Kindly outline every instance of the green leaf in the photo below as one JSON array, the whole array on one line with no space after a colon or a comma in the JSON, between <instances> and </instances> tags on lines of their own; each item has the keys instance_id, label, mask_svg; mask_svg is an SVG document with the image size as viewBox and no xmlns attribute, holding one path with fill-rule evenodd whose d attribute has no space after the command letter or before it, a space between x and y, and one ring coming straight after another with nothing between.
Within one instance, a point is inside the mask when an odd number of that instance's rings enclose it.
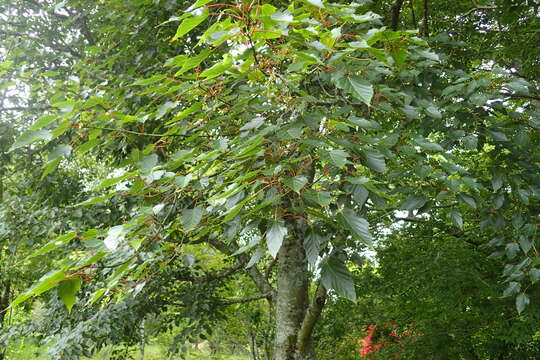
<instances>
[{"instance_id":1,"label":"green leaf","mask_svg":"<svg viewBox=\"0 0 540 360\"><path fill-rule=\"evenodd\" d=\"M455 226L461 229L463 229L463 220L461 212L460 212L457 210L450 210L447 215L447 216L452 222Z\"/></svg>"},{"instance_id":2,"label":"green leaf","mask_svg":"<svg viewBox=\"0 0 540 360\"><path fill-rule=\"evenodd\" d=\"M425 204L428 200L427 196L421 195L411 195L401 204L400 209L403 210L411 210L418 209L425 205Z\"/></svg>"},{"instance_id":3,"label":"green leaf","mask_svg":"<svg viewBox=\"0 0 540 360\"><path fill-rule=\"evenodd\" d=\"M59 164L60 164L61 158L57 158L57 159L47 162L44 166L44 170L40 178L40 180L42 180L50 173L56 169Z\"/></svg>"},{"instance_id":4,"label":"green leaf","mask_svg":"<svg viewBox=\"0 0 540 360\"><path fill-rule=\"evenodd\" d=\"M248 243L241 247L236 250L232 255L233 256L235 256L245 252L259 244L261 237L258 235L253 235L255 236L251 236Z\"/></svg>"},{"instance_id":5,"label":"green leaf","mask_svg":"<svg viewBox=\"0 0 540 360\"><path fill-rule=\"evenodd\" d=\"M94 191L115 185L136 175L138 171L133 171L135 172L129 172L117 177L111 178L106 179L93 189Z\"/></svg>"},{"instance_id":6,"label":"green leaf","mask_svg":"<svg viewBox=\"0 0 540 360\"><path fill-rule=\"evenodd\" d=\"M440 111L436 106L433 105L428 107L425 110L428 116L439 120L442 119L442 115Z\"/></svg>"},{"instance_id":7,"label":"green leaf","mask_svg":"<svg viewBox=\"0 0 540 360\"><path fill-rule=\"evenodd\" d=\"M372 85L362 80L358 77L344 77L337 80L336 86L348 92L356 98L360 100L369 106L371 102L374 93Z\"/></svg>"},{"instance_id":8,"label":"green leaf","mask_svg":"<svg viewBox=\"0 0 540 360\"><path fill-rule=\"evenodd\" d=\"M419 55L430 60L436 61L440 61L440 60L439 56L435 53L427 50L422 50L420 49L416 51Z\"/></svg>"},{"instance_id":9,"label":"green leaf","mask_svg":"<svg viewBox=\"0 0 540 360\"><path fill-rule=\"evenodd\" d=\"M515 258L520 251L520 246L516 243L508 243L505 248L505 252L508 258L511 259Z\"/></svg>"},{"instance_id":10,"label":"green leaf","mask_svg":"<svg viewBox=\"0 0 540 360\"><path fill-rule=\"evenodd\" d=\"M194 230L201 221L204 210L200 205L192 209L184 209L180 217L180 220L184 230L188 232Z\"/></svg>"},{"instance_id":11,"label":"green leaf","mask_svg":"<svg viewBox=\"0 0 540 360\"><path fill-rule=\"evenodd\" d=\"M208 69L204 70L200 75L201 77L205 78L205 80L211 79L218 76L231 68L232 64L232 61L230 57L226 57L222 62L216 64Z\"/></svg>"},{"instance_id":12,"label":"green leaf","mask_svg":"<svg viewBox=\"0 0 540 360\"><path fill-rule=\"evenodd\" d=\"M299 175L298 176L292 177L287 178L283 181L284 185L291 189L297 193L300 193L300 191L308 182L307 176Z\"/></svg>"},{"instance_id":13,"label":"green leaf","mask_svg":"<svg viewBox=\"0 0 540 360\"><path fill-rule=\"evenodd\" d=\"M77 207L82 206L87 206L96 204L104 202L108 200L114 196L116 194L114 193L110 193L105 195L91 198L75 205L73 206Z\"/></svg>"},{"instance_id":14,"label":"green leaf","mask_svg":"<svg viewBox=\"0 0 540 360\"><path fill-rule=\"evenodd\" d=\"M320 249L322 243L324 239L318 232L314 231L310 231L307 235L304 240L304 247L307 259L309 263L313 266L315 266L317 261L319 257Z\"/></svg>"},{"instance_id":15,"label":"green leaf","mask_svg":"<svg viewBox=\"0 0 540 360\"><path fill-rule=\"evenodd\" d=\"M349 155L346 151L339 149L335 149L331 150L326 150L321 152L321 154L325 159L326 160L330 162L337 167L340 168L344 167L349 161L346 159L350 156Z\"/></svg>"},{"instance_id":16,"label":"green leaf","mask_svg":"<svg viewBox=\"0 0 540 360\"><path fill-rule=\"evenodd\" d=\"M52 114L48 114L40 117L29 129L29 130L33 131L40 130L44 127L50 124L57 119L57 116Z\"/></svg>"},{"instance_id":17,"label":"green leaf","mask_svg":"<svg viewBox=\"0 0 540 360\"><path fill-rule=\"evenodd\" d=\"M325 8L325 7L321 0L306 0L306 2L310 4L319 8Z\"/></svg>"},{"instance_id":18,"label":"green leaf","mask_svg":"<svg viewBox=\"0 0 540 360\"><path fill-rule=\"evenodd\" d=\"M462 140L464 146L468 149L469 149L473 150L477 148L478 140L478 138L474 135L471 135L464 137Z\"/></svg>"},{"instance_id":19,"label":"green leaf","mask_svg":"<svg viewBox=\"0 0 540 360\"><path fill-rule=\"evenodd\" d=\"M486 104L488 100L488 98L486 95L479 93L474 93L470 98L471 103L478 106L482 106Z\"/></svg>"},{"instance_id":20,"label":"green leaf","mask_svg":"<svg viewBox=\"0 0 540 360\"><path fill-rule=\"evenodd\" d=\"M61 145L57 145L49 155L47 161L50 162L62 157L68 156L71 154L72 148L70 145L64 144L59 144Z\"/></svg>"},{"instance_id":21,"label":"green leaf","mask_svg":"<svg viewBox=\"0 0 540 360\"><path fill-rule=\"evenodd\" d=\"M160 119L167 114L170 110L176 108L174 107L178 106L178 102L172 102L168 101L160 106L156 112L155 119L155 120L159 120Z\"/></svg>"},{"instance_id":22,"label":"green leaf","mask_svg":"<svg viewBox=\"0 0 540 360\"><path fill-rule=\"evenodd\" d=\"M529 272L530 277L533 284L540 280L540 269L531 269Z\"/></svg>"},{"instance_id":23,"label":"green leaf","mask_svg":"<svg viewBox=\"0 0 540 360\"><path fill-rule=\"evenodd\" d=\"M268 249L272 257L276 259L278 252L281 247L283 240L287 233L287 227L280 221L276 221L271 224L273 225L266 231L266 241Z\"/></svg>"},{"instance_id":24,"label":"green leaf","mask_svg":"<svg viewBox=\"0 0 540 360\"><path fill-rule=\"evenodd\" d=\"M363 206L364 204L367 200L369 196L369 192L365 186L361 185L352 185L351 193L354 200L358 205Z\"/></svg>"},{"instance_id":25,"label":"green leaf","mask_svg":"<svg viewBox=\"0 0 540 360\"><path fill-rule=\"evenodd\" d=\"M200 63L206 59L211 53L211 49L206 49L202 51L202 52L195 56L191 58L185 59L182 63L181 69L177 72L176 71L175 76L179 76L187 71L192 69L200 65Z\"/></svg>"},{"instance_id":26,"label":"green leaf","mask_svg":"<svg viewBox=\"0 0 540 360\"><path fill-rule=\"evenodd\" d=\"M382 173L386 172L386 165L384 157L381 153L374 151L367 151L367 150L362 152L363 155L367 166L376 171Z\"/></svg>"},{"instance_id":27,"label":"green leaf","mask_svg":"<svg viewBox=\"0 0 540 360\"><path fill-rule=\"evenodd\" d=\"M226 211L226 215L223 220L222 223L225 223L233 219L241 210L250 199L250 197L245 197L247 198L243 200L232 208L232 209L227 212Z\"/></svg>"},{"instance_id":28,"label":"green leaf","mask_svg":"<svg viewBox=\"0 0 540 360\"><path fill-rule=\"evenodd\" d=\"M38 250L28 256L26 259L30 259L37 256L44 254L57 248L62 246L77 236L77 232L70 232L70 233L60 236L49 242L42 247Z\"/></svg>"},{"instance_id":29,"label":"green leaf","mask_svg":"<svg viewBox=\"0 0 540 360\"><path fill-rule=\"evenodd\" d=\"M107 289L100 289L93 293L93 295L87 303L87 306L91 306L104 295L107 291Z\"/></svg>"},{"instance_id":30,"label":"green leaf","mask_svg":"<svg viewBox=\"0 0 540 360\"><path fill-rule=\"evenodd\" d=\"M531 240L529 240L526 236L522 235L520 235L518 241L519 244L524 253L527 254L531 249L533 244Z\"/></svg>"},{"instance_id":31,"label":"green leaf","mask_svg":"<svg viewBox=\"0 0 540 360\"><path fill-rule=\"evenodd\" d=\"M142 79L137 81L132 84L134 86L140 86L149 85L157 82L166 78L166 75L155 75L151 77L146 79Z\"/></svg>"},{"instance_id":32,"label":"green leaf","mask_svg":"<svg viewBox=\"0 0 540 360\"><path fill-rule=\"evenodd\" d=\"M478 208L477 207L476 201L472 197L462 193L458 195L459 200L463 203L474 209Z\"/></svg>"},{"instance_id":33,"label":"green leaf","mask_svg":"<svg viewBox=\"0 0 540 360\"><path fill-rule=\"evenodd\" d=\"M317 191L310 189L303 192L302 197L305 200L309 203L314 204L320 205L320 206L324 207L328 206L331 202L332 201L330 192L321 191Z\"/></svg>"},{"instance_id":34,"label":"green leaf","mask_svg":"<svg viewBox=\"0 0 540 360\"><path fill-rule=\"evenodd\" d=\"M510 282L506 288L503 293L503 296L506 297L512 296L516 294L521 290L521 286L520 283L516 282Z\"/></svg>"},{"instance_id":35,"label":"green leaf","mask_svg":"<svg viewBox=\"0 0 540 360\"><path fill-rule=\"evenodd\" d=\"M516 308L518 312L518 314L521 314L524 310L526 307L526 306L530 304L530 300L528 296L524 293L520 293L516 298Z\"/></svg>"},{"instance_id":36,"label":"green leaf","mask_svg":"<svg viewBox=\"0 0 540 360\"><path fill-rule=\"evenodd\" d=\"M40 140L50 141L52 137L52 133L47 130L38 130L36 131L27 131L17 138L15 142L8 151L10 152L16 149L26 146Z\"/></svg>"},{"instance_id":37,"label":"green leaf","mask_svg":"<svg viewBox=\"0 0 540 360\"><path fill-rule=\"evenodd\" d=\"M338 214L355 237L366 242L367 243L371 243L372 239L371 235L369 231L369 223L364 218L357 216L355 212L352 209L346 208Z\"/></svg>"},{"instance_id":38,"label":"green leaf","mask_svg":"<svg viewBox=\"0 0 540 360\"><path fill-rule=\"evenodd\" d=\"M54 270L44 275L35 283L28 289L24 292L18 295L15 299L10 306L14 307L34 296L37 296L57 286L59 280L60 280L66 277L65 270Z\"/></svg>"},{"instance_id":39,"label":"green leaf","mask_svg":"<svg viewBox=\"0 0 540 360\"><path fill-rule=\"evenodd\" d=\"M352 124L361 128L368 129L377 129L381 127L379 123L361 118L355 117L356 116L352 116L347 119L348 123Z\"/></svg>"},{"instance_id":40,"label":"green leaf","mask_svg":"<svg viewBox=\"0 0 540 360\"><path fill-rule=\"evenodd\" d=\"M247 270L248 269L257 264L260 260L260 259L264 257L265 252L263 247L257 247L257 248L253 254L252 255L249 261L246 266Z\"/></svg>"},{"instance_id":41,"label":"green leaf","mask_svg":"<svg viewBox=\"0 0 540 360\"><path fill-rule=\"evenodd\" d=\"M496 192L503 186L503 183L504 179L502 174L497 171L497 173L493 175L492 182L493 191Z\"/></svg>"},{"instance_id":42,"label":"green leaf","mask_svg":"<svg viewBox=\"0 0 540 360\"><path fill-rule=\"evenodd\" d=\"M202 8L200 14L195 16L191 16L183 20L178 27L176 33L170 41L174 41L184 36L201 23L208 17L209 13L208 8Z\"/></svg>"},{"instance_id":43,"label":"green leaf","mask_svg":"<svg viewBox=\"0 0 540 360\"><path fill-rule=\"evenodd\" d=\"M69 314L70 314L73 307L76 301L76 295L80 288L82 282L79 280L65 280L60 282L57 291L59 296L63 302L67 309Z\"/></svg>"},{"instance_id":44,"label":"green leaf","mask_svg":"<svg viewBox=\"0 0 540 360\"><path fill-rule=\"evenodd\" d=\"M423 138L418 138L414 140L416 144L417 144L422 148L431 151L441 152L445 150L444 149L443 147L437 143L433 142L431 142Z\"/></svg>"},{"instance_id":45,"label":"green leaf","mask_svg":"<svg viewBox=\"0 0 540 360\"><path fill-rule=\"evenodd\" d=\"M403 69L404 64L408 53L406 48L402 48L400 47L390 52L390 54L394 60L397 69L399 70Z\"/></svg>"},{"instance_id":46,"label":"green leaf","mask_svg":"<svg viewBox=\"0 0 540 360\"><path fill-rule=\"evenodd\" d=\"M336 258L332 258L323 265L321 271L321 279L322 283L326 289L334 289L338 295L356 302L356 294L353 280L347 267L343 262Z\"/></svg>"},{"instance_id":47,"label":"green leaf","mask_svg":"<svg viewBox=\"0 0 540 360\"><path fill-rule=\"evenodd\" d=\"M158 163L158 157L155 153L150 155L146 156L138 162L138 165L141 170L146 171L153 169Z\"/></svg>"},{"instance_id":48,"label":"green leaf","mask_svg":"<svg viewBox=\"0 0 540 360\"><path fill-rule=\"evenodd\" d=\"M507 136L503 133L499 131L491 130L486 130L486 132L493 140L501 142L507 142L508 140Z\"/></svg>"}]
</instances>

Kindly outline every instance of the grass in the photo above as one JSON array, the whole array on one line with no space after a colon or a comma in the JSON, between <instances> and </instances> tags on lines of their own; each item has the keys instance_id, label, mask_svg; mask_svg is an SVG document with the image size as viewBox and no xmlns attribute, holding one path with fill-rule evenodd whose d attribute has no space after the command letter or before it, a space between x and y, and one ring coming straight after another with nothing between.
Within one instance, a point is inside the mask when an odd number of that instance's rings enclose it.
<instances>
[{"instance_id":1,"label":"grass","mask_svg":"<svg viewBox=\"0 0 540 360\"><path fill-rule=\"evenodd\" d=\"M21 343L10 347L7 354L7 359L14 360L26 360L30 359L37 360L47 360L48 358L43 348L40 348L30 343L21 342ZM177 355L168 356L166 353L166 348L159 345L148 345L145 350L145 354L143 359L138 351L133 351L132 354L135 360L180 360L182 358ZM202 350L189 350L185 358L187 360L249 360L249 357L235 355L221 354L210 355L209 352ZM105 349L91 358L84 358L84 360L108 360L109 356L110 348L109 349Z\"/></svg>"}]
</instances>

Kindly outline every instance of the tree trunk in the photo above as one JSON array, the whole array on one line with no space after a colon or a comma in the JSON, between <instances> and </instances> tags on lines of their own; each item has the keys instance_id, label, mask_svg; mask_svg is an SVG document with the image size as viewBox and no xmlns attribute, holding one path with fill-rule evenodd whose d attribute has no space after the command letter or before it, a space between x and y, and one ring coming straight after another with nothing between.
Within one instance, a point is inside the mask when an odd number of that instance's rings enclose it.
<instances>
[{"instance_id":1,"label":"tree trunk","mask_svg":"<svg viewBox=\"0 0 540 360\"><path fill-rule=\"evenodd\" d=\"M298 356L296 347L299 333L306 311L308 303L308 289L307 262L303 246L303 240L299 235L299 220L294 220L295 230L293 234L285 238L281 247L278 253L278 259L279 271L277 279L276 314L276 333L274 355L276 360L288 360L307 359Z\"/></svg>"},{"instance_id":2,"label":"tree trunk","mask_svg":"<svg viewBox=\"0 0 540 360\"><path fill-rule=\"evenodd\" d=\"M139 345L140 352L141 356L141 360L144 360L145 354L146 339L145 326L145 319L142 320L140 327L140 331L141 337Z\"/></svg>"},{"instance_id":3,"label":"tree trunk","mask_svg":"<svg viewBox=\"0 0 540 360\"><path fill-rule=\"evenodd\" d=\"M250 345L252 357L252 360L260 360L259 355L258 347L257 345L256 334L252 331L250 330L248 335L250 340Z\"/></svg>"},{"instance_id":4,"label":"tree trunk","mask_svg":"<svg viewBox=\"0 0 540 360\"><path fill-rule=\"evenodd\" d=\"M428 22L429 14L429 0L424 0L424 6L423 10L424 12L423 17L424 15L423 22L423 35L426 37L430 36L429 35L429 20Z\"/></svg>"},{"instance_id":5,"label":"tree trunk","mask_svg":"<svg viewBox=\"0 0 540 360\"><path fill-rule=\"evenodd\" d=\"M417 24L417 23L414 6L414 0L410 0L409 5L410 5L411 13L411 17L413 28L415 28L416 29L418 25Z\"/></svg>"},{"instance_id":6,"label":"tree trunk","mask_svg":"<svg viewBox=\"0 0 540 360\"><path fill-rule=\"evenodd\" d=\"M396 0L393 4L391 8L391 16L392 14L391 23L391 28L393 31L397 31L399 26L399 21L401 10L404 0Z\"/></svg>"},{"instance_id":7,"label":"tree trunk","mask_svg":"<svg viewBox=\"0 0 540 360\"><path fill-rule=\"evenodd\" d=\"M10 292L10 283L9 280L3 289L1 289L0 296L0 329L4 328L3 327L5 315L6 315L10 300L9 298Z\"/></svg>"},{"instance_id":8,"label":"tree trunk","mask_svg":"<svg viewBox=\"0 0 540 360\"><path fill-rule=\"evenodd\" d=\"M309 290L308 263L304 248L304 240L308 227L305 214L293 214L286 218L288 227L291 231L290 235L285 237L278 253L278 270L275 309L276 324L275 329L274 360L315 360L316 358L311 338L311 333L323 307L326 294L324 287L319 286L314 297L313 304L309 304ZM301 172L312 181L315 177L315 165L311 161L301 168ZM285 208L289 210L295 208L297 199L292 195L285 200ZM323 297L319 296L324 291Z\"/></svg>"}]
</instances>

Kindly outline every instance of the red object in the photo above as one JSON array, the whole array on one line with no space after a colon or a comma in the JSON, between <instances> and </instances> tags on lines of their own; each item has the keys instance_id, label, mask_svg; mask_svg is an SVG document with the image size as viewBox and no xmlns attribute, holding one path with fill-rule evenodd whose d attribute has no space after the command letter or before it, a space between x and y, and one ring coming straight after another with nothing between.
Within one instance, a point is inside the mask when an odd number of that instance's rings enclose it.
<instances>
[{"instance_id":1,"label":"red object","mask_svg":"<svg viewBox=\"0 0 540 360\"><path fill-rule=\"evenodd\" d=\"M366 329L367 333L366 337L358 340L358 344L362 346L359 350L360 357L366 357L366 359L370 359L368 356L373 353L380 349L384 344L385 346L395 344L400 342L403 336L412 336L414 332L410 331L403 331L400 336L396 330L398 324L384 324L382 332L381 329L375 338L378 339L378 343L374 343L373 338L377 329L377 327L373 325L368 325ZM393 330L390 330L387 328L391 328ZM388 331L384 331L386 328ZM384 335L386 332L387 336Z\"/></svg>"}]
</instances>

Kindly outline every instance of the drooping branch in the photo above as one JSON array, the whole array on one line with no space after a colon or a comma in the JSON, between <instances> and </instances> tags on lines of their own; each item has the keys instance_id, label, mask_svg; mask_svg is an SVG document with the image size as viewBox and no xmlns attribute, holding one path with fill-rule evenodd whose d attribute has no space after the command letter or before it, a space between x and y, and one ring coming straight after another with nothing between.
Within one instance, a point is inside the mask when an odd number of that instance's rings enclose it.
<instances>
[{"instance_id":1,"label":"drooping branch","mask_svg":"<svg viewBox=\"0 0 540 360\"><path fill-rule=\"evenodd\" d=\"M258 270L256 266L252 266L246 270L248 274L255 284L259 291L264 295L272 305L275 298L275 290L268 281L262 273ZM234 254L237 249L230 245L224 243L217 239L208 239L208 243L218 250L225 254L230 255ZM241 253L236 256L241 263L249 263L249 255Z\"/></svg>"},{"instance_id":2,"label":"drooping branch","mask_svg":"<svg viewBox=\"0 0 540 360\"><path fill-rule=\"evenodd\" d=\"M396 0L393 4L391 8L391 16L392 14L391 23L391 29L394 31L398 31L400 12L401 14L401 10L404 0Z\"/></svg>"}]
</instances>

